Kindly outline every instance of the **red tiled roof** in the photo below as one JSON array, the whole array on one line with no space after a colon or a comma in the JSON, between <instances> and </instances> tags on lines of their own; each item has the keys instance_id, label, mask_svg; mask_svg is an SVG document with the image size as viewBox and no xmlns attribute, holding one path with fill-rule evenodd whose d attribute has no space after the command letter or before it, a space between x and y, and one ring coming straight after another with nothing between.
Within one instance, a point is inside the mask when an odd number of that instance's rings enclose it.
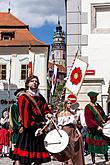
<instances>
[{"instance_id":1,"label":"red tiled roof","mask_svg":"<svg viewBox=\"0 0 110 165\"><path fill-rule=\"evenodd\" d=\"M0 38L0 46L24 46L28 45L29 47L29 45L34 46L50 46L48 45L34 37L30 32L28 29L28 26L23 23L10 13L4 13L0 12L0 33L5 32L13 32L15 33L15 37L10 40L1 40Z\"/></svg>"},{"instance_id":2,"label":"red tiled roof","mask_svg":"<svg viewBox=\"0 0 110 165\"><path fill-rule=\"evenodd\" d=\"M14 16L10 13L2 12L0 12L0 26L9 26L7 27L12 26L26 26L26 24L25 24L19 20Z\"/></svg>"},{"instance_id":3,"label":"red tiled roof","mask_svg":"<svg viewBox=\"0 0 110 165\"><path fill-rule=\"evenodd\" d=\"M62 73L66 73L66 67L65 69L62 65L58 64L54 64L58 67L58 72ZM52 66L53 64L49 62L48 65L48 69L51 70L52 68Z\"/></svg>"},{"instance_id":4,"label":"red tiled roof","mask_svg":"<svg viewBox=\"0 0 110 165\"><path fill-rule=\"evenodd\" d=\"M30 33L28 29L9 29L11 30L7 29L9 30L3 30L5 29L1 30L0 28L0 32L15 32L15 38L11 40L0 40L0 46L13 46L28 45L46 45L45 43L37 39Z\"/></svg>"}]
</instances>

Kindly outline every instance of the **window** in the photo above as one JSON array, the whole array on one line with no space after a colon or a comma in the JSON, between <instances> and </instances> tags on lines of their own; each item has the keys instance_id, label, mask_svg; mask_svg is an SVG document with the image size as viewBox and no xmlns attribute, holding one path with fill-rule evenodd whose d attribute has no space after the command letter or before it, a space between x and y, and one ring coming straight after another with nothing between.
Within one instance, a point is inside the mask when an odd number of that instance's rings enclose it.
<instances>
[{"instance_id":1,"label":"window","mask_svg":"<svg viewBox=\"0 0 110 165\"><path fill-rule=\"evenodd\" d=\"M28 76L28 65L27 64L23 64L22 66L21 64L21 80L25 80Z\"/></svg>"},{"instance_id":2,"label":"window","mask_svg":"<svg viewBox=\"0 0 110 165\"><path fill-rule=\"evenodd\" d=\"M97 4L92 4L91 7L92 11L91 9L91 22L92 20L91 25L91 32L94 33L110 33L110 23L109 18L110 20L110 3L104 3L100 4L102 3L99 4L95 3Z\"/></svg>"},{"instance_id":3,"label":"window","mask_svg":"<svg viewBox=\"0 0 110 165\"><path fill-rule=\"evenodd\" d=\"M13 32L1 32L1 40L11 40L15 37L15 33Z\"/></svg>"},{"instance_id":4,"label":"window","mask_svg":"<svg viewBox=\"0 0 110 165\"><path fill-rule=\"evenodd\" d=\"M0 80L6 80L6 65L0 65Z\"/></svg>"}]
</instances>

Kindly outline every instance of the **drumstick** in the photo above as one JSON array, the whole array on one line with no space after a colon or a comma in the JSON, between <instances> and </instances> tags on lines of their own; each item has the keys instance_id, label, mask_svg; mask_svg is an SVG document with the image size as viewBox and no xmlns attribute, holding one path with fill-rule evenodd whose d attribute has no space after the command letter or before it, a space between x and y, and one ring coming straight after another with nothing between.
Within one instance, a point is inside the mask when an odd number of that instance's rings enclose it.
<instances>
[{"instance_id":1,"label":"drumstick","mask_svg":"<svg viewBox=\"0 0 110 165\"><path fill-rule=\"evenodd\" d=\"M37 136L37 135L42 133L44 131L42 130L46 130L45 129L48 125L50 122L50 121L49 119L46 123L46 124L42 129L40 128L37 129L35 133L35 136Z\"/></svg>"},{"instance_id":2,"label":"drumstick","mask_svg":"<svg viewBox=\"0 0 110 165\"><path fill-rule=\"evenodd\" d=\"M103 127L109 124L110 124L110 121L107 121L107 122L103 124Z\"/></svg>"},{"instance_id":3,"label":"drumstick","mask_svg":"<svg viewBox=\"0 0 110 165\"><path fill-rule=\"evenodd\" d=\"M48 145L61 144L61 142L57 142L49 143L46 141L44 141L45 146L47 147Z\"/></svg>"},{"instance_id":4,"label":"drumstick","mask_svg":"<svg viewBox=\"0 0 110 165\"><path fill-rule=\"evenodd\" d=\"M46 123L46 125L40 130L42 133L43 129L44 131L45 129L48 125L50 122L50 121L49 119Z\"/></svg>"},{"instance_id":5,"label":"drumstick","mask_svg":"<svg viewBox=\"0 0 110 165\"><path fill-rule=\"evenodd\" d=\"M56 129L60 136L61 138L62 136L59 131L56 124L52 118L49 120L51 120Z\"/></svg>"}]
</instances>

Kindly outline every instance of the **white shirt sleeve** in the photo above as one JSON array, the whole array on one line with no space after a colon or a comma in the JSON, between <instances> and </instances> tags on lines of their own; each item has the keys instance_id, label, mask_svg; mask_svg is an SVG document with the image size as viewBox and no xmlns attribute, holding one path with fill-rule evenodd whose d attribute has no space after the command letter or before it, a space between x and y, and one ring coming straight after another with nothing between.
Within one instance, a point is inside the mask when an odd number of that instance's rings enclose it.
<instances>
[{"instance_id":1,"label":"white shirt sleeve","mask_svg":"<svg viewBox=\"0 0 110 165\"><path fill-rule=\"evenodd\" d=\"M63 125L72 124L77 124L77 122L75 118L74 119L74 115L70 115L72 116L68 116L58 117L58 125L62 125L63 127Z\"/></svg>"},{"instance_id":2,"label":"white shirt sleeve","mask_svg":"<svg viewBox=\"0 0 110 165\"><path fill-rule=\"evenodd\" d=\"M2 117L1 119L1 125L5 124L4 123L4 119Z\"/></svg>"}]
</instances>

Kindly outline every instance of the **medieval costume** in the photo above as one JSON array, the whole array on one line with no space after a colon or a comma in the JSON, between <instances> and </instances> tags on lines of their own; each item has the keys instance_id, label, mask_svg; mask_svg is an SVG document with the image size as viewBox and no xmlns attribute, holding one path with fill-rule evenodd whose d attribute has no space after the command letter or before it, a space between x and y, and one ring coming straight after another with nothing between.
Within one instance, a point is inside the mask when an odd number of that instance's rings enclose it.
<instances>
[{"instance_id":1,"label":"medieval costume","mask_svg":"<svg viewBox=\"0 0 110 165\"><path fill-rule=\"evenodd\" d=\"M107 163L109 164L110 162L108 160L108 152L107 154L108 148L108 144L106 140L103 135L102 130L103 129L101 129L104 122L108 120L107 116L104 112L101 106L97 103L96 104L97 98L98 93L94 92L93 93L92 91L88 93L89 98L90 96L91 101L90 103L86 105L85 110L85 118L88 129L87 138L86 136L86 141L88 144L88 151L91 153L92 159L93 164L95 165L95 153L104 154L106 162L107 165Z\"/></svg>"},{"instance_id":2,"label":"medieval costume","mask_svg":"<svg viewBox=\"0 0 110 165\"><path fill-rule=\"evenodd\" d=\"M45 133L42 134L38 136L35 136L35 133L38 128L42 128L45 123L46 119L46 116L51 113L49 109L45 99L37 90L34 92L30 89L28 90L18 97L18 103L19 115L21 127L20 127L18 136L15 148L14 149L13 156L14 154L14 160L19 160L20 162L20 164L28 164L28 165L34 162L35 164L39 164L43 163L48 162L51 160L48 152L45 148L44 145L44 141ZM27 78L28 84L30 83L30 87L32 84L32 87L36 89L39 83L38 82L38 77L32 75L31 77Z\"/></svg>"},{"instance_id":3,"label":"medieval costume","mask_svg":"<svg viewBox=\"0 0 110 165\"><path fill-rule=\"evenodd\" d=\"M10 152L9 157L12 158L12 153L13 155L14 148L16 144L16 141L18 136L19 128L20 124L19 117L18 105L17 100L15 101L17 102L13 104L10 108L9 114L9 118L10 126L9 124L10 136ZM14 96L15 94L16 98L17 99L19 95L20 95L22 91L26 91L25 90L24 88L18 88L14 93Z\"/></svg>"},{"instance_id":4,"label":"medieval costume","mask_svg":"<svg viewBox=\"0 0 110 165\"><path fill-rule=\"evenodd\" d=\"M69 108L67 108L57 114L58 120L58 124L69 136L69 143L67 149L65 151L65 155L60 155L60 160L61 158L65 160L68 156L69 161L68 159L68 164L75 165L83 165L85 164L84 160L83 145L82 138L80 132L77 127L77 114L76 116L75 112L71 111L71 109ZM64 103L65 104L67 104L71 101L67 101L67 99Z\"/></svg>"},{"instance_id":5,"label":"medieval costume","mask_svg":"<svg viewBox=\"0 0 110 165\"><path fill-rule=\"evenodd\" d=\"M12 158L12 156L14 149L15 144L16 146L16 142L18 135L18 131L20 122L19 121L19 116L18 107L17 103L15 103L11 106L9 114L10 124L10 158Z\"/></svg>"}]
</instances>

